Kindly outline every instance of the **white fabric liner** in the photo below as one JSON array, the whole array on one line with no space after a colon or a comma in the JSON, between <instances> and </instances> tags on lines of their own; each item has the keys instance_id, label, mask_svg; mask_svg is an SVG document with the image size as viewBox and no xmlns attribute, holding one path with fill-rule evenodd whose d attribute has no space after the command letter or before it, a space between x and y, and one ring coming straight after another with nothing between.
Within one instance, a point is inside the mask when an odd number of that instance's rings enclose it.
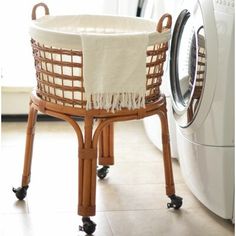
<instances>
[{"instance_id":1,"label":"white fabric liner","mask_svg":"<svg viewBox=\"0 0 236 236\"><path fill-rule=\"evenodd\" d=\"M160 33L156 32L157 22L150 20L140 18L132 17L127 17L103 15L84 15L54 16L50 16L46 15L36 20L32 20L29 30L30 35L33 39L42 44L55 47L69 49L82 50L81 35L82 32L112 33L142 33L146 32L149 36L149 40L148 45L153 45L159 43L166 42L170 37L170 30Z\"/></svg>"},{"instance_id":2,"label":"white fabric liner","mask_svg":"<svg viewBox=\"0 0 236 236\"><path fill-rule=\"evenodd\" d=\"M87 104L86 109L94 108L114 111L124 107L131 109L145 107L146 61L146 50L148 46L168 41L170 37L170 30L160 33L156 32L156 22L140 18L128 17L93 15L78 15L74 16L45 16L39 19L32 21L29 32L32 38L41 44L49 46L68 49L83 50L83 70L85 93ZM93 102L93 107L91 103L91 97Z\"/></svg>"}]
</instances>

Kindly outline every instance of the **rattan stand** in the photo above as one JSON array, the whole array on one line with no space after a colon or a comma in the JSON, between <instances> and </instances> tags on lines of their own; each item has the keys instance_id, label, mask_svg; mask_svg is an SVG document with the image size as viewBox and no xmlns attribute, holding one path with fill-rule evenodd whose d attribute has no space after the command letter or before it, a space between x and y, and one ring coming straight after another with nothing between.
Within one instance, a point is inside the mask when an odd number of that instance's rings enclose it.
<instances>
[{"instance_id":1,"label":"rattan stand","mask_svg":"<svg viewBox=\"0 0 236 236\"><path fill-rule=\"evenodd\" d=\"M95 109L87 110L85 108L86 102L84 98L83 76L67 75L63 74L63 66L73 68L79 68L83 71L83 51L69 50L41 45L32 39L33 57L34 55L37 81L37 89L32 92L28 120L24 167L21 187L13 190L16 194L17 198L21 200L25 198L30 180L33 144L37 114L38 111L51 116L67 121L74 129L77 135L79 151L78 156L78 175L79 180L78 193L78 214L83 216L83 227L79 227L89 234L94 233L96 224L90 220L89 216L94 216L96 212L96 172L102 180L106 175L109 166L114 164L113 143L113 123L116 122L138 119L157 114L160 118L162 129L163 156L166 186L166 194L172 201L166 206L176 209L180 208L182 204L182 198L175 195L174 179L173 178L167 118L166 100L164 95L160 93L161 78L163 74L163 65L166 59L166 52L168 49L168 42L155 45L147 50L147 80L146 107L134 110L122 109L113 113L108 111ZM167 14L162 16L157 26L157 31L161 32L171 28L171 16ZM45 8L45 14L49 14L48 6L41 3L34 7L32 13L32 19L36 19L36 9L41 6ZM84 131L83 133L79 125L72 117L82 117L84 120ZM54 65L61 67L62 74L55 73L52 69ZM65 79L71 81L71 87L64 84ZM70 99L64 96L66 92L70 92L72 95ZM100 165L105 166L97 171L97 158ZM94 122L99 120L98 125L94 129ZM61 79L61 84L55 82L57 78ZM80 94L80 99L75 98L78 91ZM71 60L63 61L65 55ZM61 96L58 95L58 90L61 90ZM55 53L59 59L55 60Z\"/></svg>"}]
</instances>

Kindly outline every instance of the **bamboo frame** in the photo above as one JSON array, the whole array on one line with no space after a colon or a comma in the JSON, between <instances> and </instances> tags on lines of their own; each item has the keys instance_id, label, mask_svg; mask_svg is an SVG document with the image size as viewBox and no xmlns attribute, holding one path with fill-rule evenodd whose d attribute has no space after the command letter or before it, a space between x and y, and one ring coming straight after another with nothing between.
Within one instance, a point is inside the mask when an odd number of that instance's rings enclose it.
<instances>
[{"instance_id":1,"label":"bamboo frame","mask_svg":"<svg viewBox=\"0 0 236 236\"><path fill-rule=\"evenodd\" d=\"M30 179L30 170L32 159L34 128L38 111L48 115L56 117L66 121L73 127L77 135L79 151L78 154L78 176L79 180L78 193L78 214L84 216L92 216L96 214L96 178L97 158L99 155L99 163L105 165L110 165L114 164L113 141L113 123L119 121L124 121L143 118L152 115L158 115L160 118L162 129L163 155L166 185L166 194L169 196L175 194L174 182L172 168L167 118L166 101L165 96L160 93L161 78L163 74L163 65L166 59L166 52L168 49L168 42L158 45L154 45L152 49L147 49L147 61L146 108L132 110L122 109L113 113L105 110L94 109L88 110L85 109L86 102L83 95L84 91L83 82L83 65L82 52L63 49L59 49L42 45L32 40L33 56L34 56L37 82L37 89L32 92L30 105L25 152L24 169L22 179L22 186L28 186ZM158 31L164 30L171 27L171 16L166 13L160 20L157 26ZM84 135L78 124L73 118L74 116L84 117ZM99 120L98 126L94 128L93 124L95 120ZM66 68L73 72L69 75L64 72ZM36 18L36 9L35 7L32 14ZM167 20L166 26L162 26L165 20ZM67 96L69 91L70 96Z\"/></svg>"},{"instance_id":2,"label":"bamboo frame","mask_svg":"<svg viewBox=\"0 0 236 236\"><path fill-rule=\"evenodd\" d=\"M99 165L107 166L114 165L114 127L113 123L110 123L110 124L103 128L103 129L101 132L99 139L99 161Z\"/></svg>"}]
</instances>

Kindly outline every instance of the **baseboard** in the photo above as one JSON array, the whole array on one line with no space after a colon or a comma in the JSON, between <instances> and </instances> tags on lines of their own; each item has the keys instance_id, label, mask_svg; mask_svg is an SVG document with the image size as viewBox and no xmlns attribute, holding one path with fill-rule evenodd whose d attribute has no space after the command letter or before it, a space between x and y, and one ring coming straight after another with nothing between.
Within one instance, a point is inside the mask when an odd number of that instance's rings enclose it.
<instances>
[{"instance_id":1,"label":"baseboard","mask_svg":"<svg viewBox=\"0 0 236 236\"><path fill-rule=\"evenodd\" d=\"M27 114L18 114L16 115L2 115L1 118L2 122L27 122L28 116ZM45 115L43 115L39 114L37 117L37 121L60 121L60 119L53 117Z\"/></svg>"},{"instance_id":2,"label":"baseboard","mask_svg":"<svg viewBox=\"0 0 236 236\"><path fill-rule=\"evenodd\" d=\"M1 115L1 121L4 122L27 122L28 116L27 114L18 114L16 115ZM37 121L61 121L63 120L54 117L42 114L38 114L37 117ZM74 119L77 121L79 121L84 120L80 117L75 117Z\"/></svg>"}]
</instances>

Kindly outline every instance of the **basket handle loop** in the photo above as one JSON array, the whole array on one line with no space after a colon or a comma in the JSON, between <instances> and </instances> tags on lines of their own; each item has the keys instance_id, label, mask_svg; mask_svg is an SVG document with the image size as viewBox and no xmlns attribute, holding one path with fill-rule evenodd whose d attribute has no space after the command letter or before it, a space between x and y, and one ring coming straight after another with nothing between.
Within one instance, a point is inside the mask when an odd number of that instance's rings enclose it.
<instances>
[{"instance_id":1,"label":"basket handle loop","mask_svg":"<svg viewBox=\"0 0 236 236\"><path fill-rule=\"evenodd\" d=\"M39 3L35 5L32 10L32 20L36 20L36 11L38 7L43 7L45 12L45 15L49 15L49 10L48 6L44 3Z\"/></svg>"},{"instance_id":2,"label":"basket handle loop","mask_svg":"<svg viewBox=\"0 0 236 236\"><path fill-rule=\"evenodd\" d=\"M167 13L168 14L164 14L160 19L157 25L157 28L156 28L159 33L160 33L166 29L170 29L172 24L172 17L171 15ZM165 20L166 19L167 19L165 27L163 24Z\"/></svg>"}]
</instances>

